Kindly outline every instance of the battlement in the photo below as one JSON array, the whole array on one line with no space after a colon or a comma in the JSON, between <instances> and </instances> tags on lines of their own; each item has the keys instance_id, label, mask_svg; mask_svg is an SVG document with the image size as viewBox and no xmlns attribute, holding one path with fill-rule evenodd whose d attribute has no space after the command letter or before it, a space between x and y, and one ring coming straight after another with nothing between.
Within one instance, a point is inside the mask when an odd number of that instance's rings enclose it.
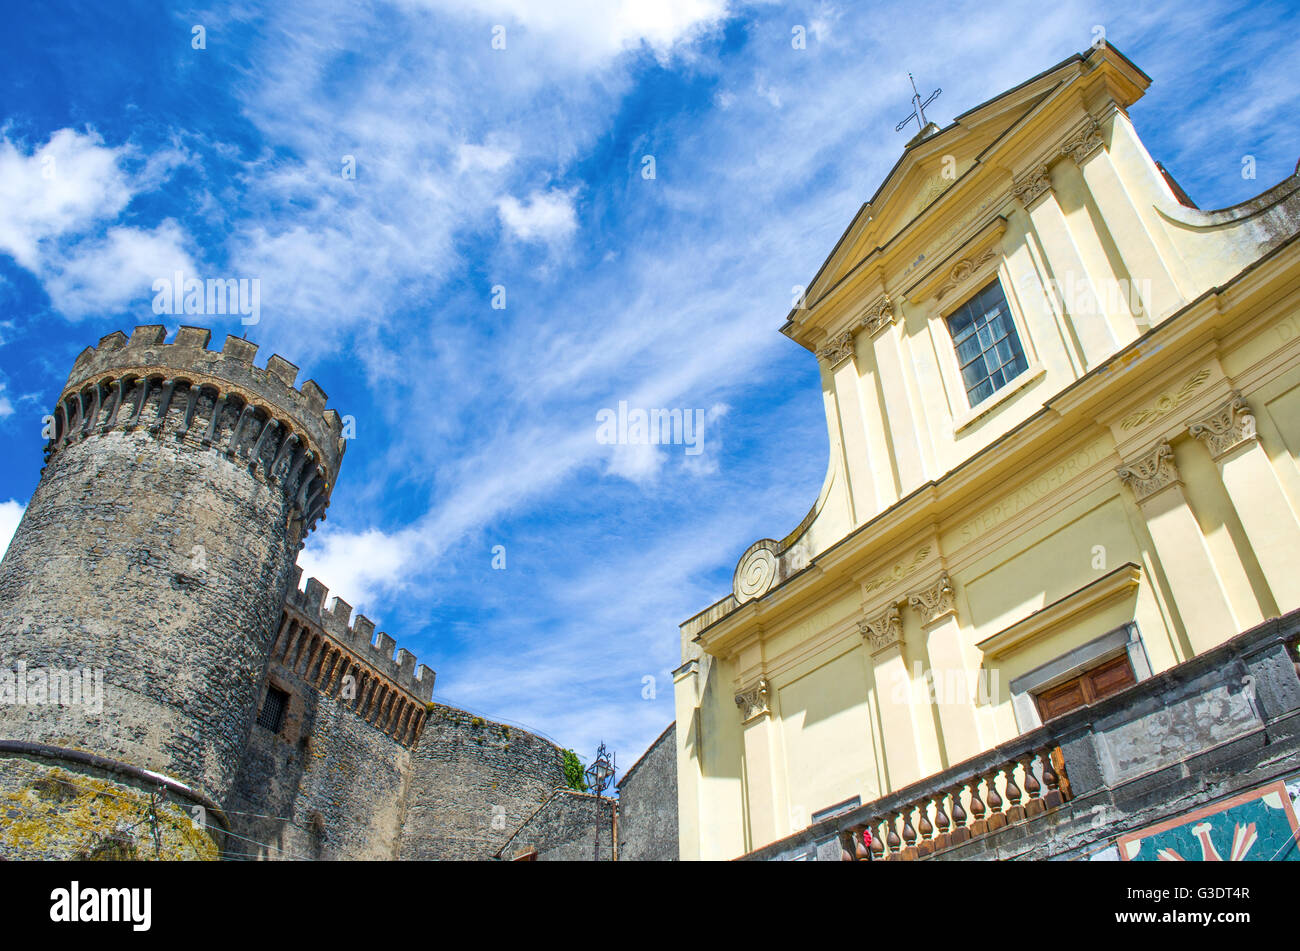
<instances>
[{"instance_id":1,"label":"battlement","mask_svg":"<svg viewBox=\"0 0 1300 951\"><path fill-rule=\"evenodd\" d=\"M61 404L92 384L107 385L109 381L95 379L109 373L116 379L132 376L146 379L156 376L193 386L208 386L222 393L232 392L248 405L263 403L271 415L284 414L303 431L329 486L334 484L345 448L340 415L335 410L326 408L327 395L314 380L295 386L299 367L278 355L272 355L263 367L254 366L258 346L234 335L227 336L220 351L206 349L212 334L207 328L181 326L172 342L166 342L166 328L161 325L144 325L135 327L129 338L119 330L102 338L96 347L88 347L77 357L60 399Z\"/></svg>"},{"instance_id":2,"label":"battlement","mask_svg":"<svg viewBox=\"0 0 1300 951\"><path fill-rule=\"evenodd\" d=\"M294 566L286 603L308 622L316 626L337 645L347 650L403 690L426 703L431 700L436 673L426 665L416 663L416 657L404 648L397 649L395 639L382 631L375 636L375 623L362 614L351 620L352 606L336 596L326 608L325 604L329 591L317 578L309 578L304 589L298 587L302 574L301 566Z\"/></svg>"}]
</instances>

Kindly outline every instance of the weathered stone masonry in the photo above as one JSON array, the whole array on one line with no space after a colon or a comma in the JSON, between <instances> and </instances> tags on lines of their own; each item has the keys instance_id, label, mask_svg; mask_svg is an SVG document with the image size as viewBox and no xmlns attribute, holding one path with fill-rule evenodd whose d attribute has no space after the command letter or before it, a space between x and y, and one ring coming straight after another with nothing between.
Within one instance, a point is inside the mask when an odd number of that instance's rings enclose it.
<instances>
[{"instance_id":1,"label":"weathered stone masonry","mask_svg":"<svg viewBox=\"0 0 1300 951\"><path fill-rule=\"evenodd\" d=\"M295 388L297 368L277 355L254 367L255 345L228 336L220 352L207 350L210 331L183 326L170 344L161 325L107 336L79 356L55 408L45 469L0 568L0 670L95 669L103 672L103 710L46 703L0 703L0 858L137 857L212 858L492 858L506 841L551 852L564 845L552 838L591 828L580 820L551 822L548 831L519 829L563 780L562 750L540 737L431 702L434 674L363 616L351 621L351 608L313 578L300 591L296 552L328 506L345 447L339 417L314 381ZM273 690L288 703L272 725L255 722Z\"/></svg>"}]
</instances>

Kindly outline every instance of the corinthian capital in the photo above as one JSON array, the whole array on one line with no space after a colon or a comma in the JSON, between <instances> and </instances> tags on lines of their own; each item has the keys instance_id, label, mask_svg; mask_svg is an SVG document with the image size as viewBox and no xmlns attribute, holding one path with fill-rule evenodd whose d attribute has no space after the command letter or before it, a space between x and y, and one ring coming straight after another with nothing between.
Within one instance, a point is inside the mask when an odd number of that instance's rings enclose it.
<instances>
[{"instance_id":1,"label":"corinthian capital","mask_svg":"<svg viewBox=\"0 0 1300 951\"><path fill-rule=\"evenodd\" d=\"M1174 455L1169 443L1162 441L1147 453L1127 465L1119 467L1116 471L1122 481L1131 488L1139 503L1169 485L1179 481L1179 474L1174 462Z\"/></svg>"},{"instance_id":2,"label":"corinthian capital","mask_svg":"<svg viewBox=\"0 0 1300 951\"><path fill-rule=\"evenodd\" d=\"M736 694L734 700L741 713L742 723L770 713L769 700L769 685L765 678L760 678L753 686Z\"/></svg>"},{"instance_id":3,"label":"corinthian capital","mask_svg":"<svg viewBox=\"0 0 1300 951\"><path fill-rule=\"evenodd\" d=\"M901 642L901 615L896 605L891 605L878 615L859 621L859 632L868 643L873 655Z\"/></svg>"},{"instance_id":4,"label":"corinthian capital","mask_svg":"<svg viewBox=\"0 0 1300 951\"><path fill-rule=\"evenodd\" d=\"M945 616L955 612L954 590L947 572L942 572L934 584L909 596L909 603L913 609L917 611L923 625L928 625Z\"/></svg>"},{"instance_id":5,"label":"corinthian capital","mask_svg":"<svg viewBox=\"0 0 1300 951\"><path fill-rule=\"evenodd\" d=\"M854 335L852 331L846 331L837 335L816 353L818 357L826 360L831 367L835 367L854 354Z\"/></svg>"},{"instance_id":6,"label":"corinthian capital","mask_svg":"<svg viewBox=\"0 0 1300 951\"><path fill-rule=\"evenodd\" d=\"M1041 165L1013 183L1013 193L1026 208L1037 199L1051 189L1051 179L1046 165Z\"/></svg>"},{"instance_id":7,"label":"corinthian capital","mask_svg":"<svg viewBox=\"0 0 1300 951\"><path fill-rule=\"evenodd\" d=\"M1256 438L1256 425L1255 418L1249 406L1239 393L1233 391L1229 399L1206 417L1189 425L1190 434L1204 442L1211 454L1216 460L1237 446Z\"/></svg>"}]
</instances>

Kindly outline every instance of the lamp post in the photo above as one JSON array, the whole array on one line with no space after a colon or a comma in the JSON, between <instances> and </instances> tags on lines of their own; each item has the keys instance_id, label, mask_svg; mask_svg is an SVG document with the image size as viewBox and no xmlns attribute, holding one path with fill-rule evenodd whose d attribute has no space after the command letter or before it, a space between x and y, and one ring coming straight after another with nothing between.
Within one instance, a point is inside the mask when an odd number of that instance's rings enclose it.
<instances>
[{"instance_id":1,"label":"lamp post","mask_svg":"<svg viewBox=\"0 0 1300 951\"><path fill-rule=\"evenodd\" d=\"M599 840L599 832L601 821L601 803L602 793L611 783L615 774L615 766L613 756L607 752L606 747L602 740L592 764L583 772L589 787L596 792L595 860L600 861Z\"/></svg>"}]
</instances>

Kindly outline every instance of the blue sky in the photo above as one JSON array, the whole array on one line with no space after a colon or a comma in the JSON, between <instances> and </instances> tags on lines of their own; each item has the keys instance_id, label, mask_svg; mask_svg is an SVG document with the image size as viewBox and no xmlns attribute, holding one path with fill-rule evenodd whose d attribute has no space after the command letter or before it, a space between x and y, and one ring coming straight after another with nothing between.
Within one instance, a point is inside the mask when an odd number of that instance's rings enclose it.
<instances>
[{"instance_id":1,"label":"blue sky","mask_svg":"<svg viewBox=\"0 0 1300 951\"><path fill-rule=\"evenodd\" d=\"M628 767L673 717L671 670L679 663L678 623L728 593L736 559L754 539L783 536L809 509L824 477L827 447L815 358L777 333L796 286L809 281L850 219L901 153L912 70L923 93L944 88L929 114L940 124L1088 46L1097 27L1155 80L1131 114L1150 148L1203 208L1235 204L1290 175L1298 159L1295 9L1285 4L1093 3L743 3L730 0L400 0L360 4L297 2L188 6L122 1L10 5L0 46L0 541L6 542L39 476L42 423L78 351L105 334L140 323L183 322L153 315L151 282L182 268L188 276L260 279L261 323L244 328L237 317L187 317L215 334L239 333L300 365L357 424L330 510L301 563L438 671L437 697L541 731L587 756L603 738ZM703 448L602 445L595 414L619 404L702 411ZM1242 178L1244 155L1254 156L1258 179ZM492 569L495 545L505 546L506 570ZM505 287L505 309L491 307L495 285ZM792 48L793 28L804 27L806 49ZM206 49L193 49L194 26L204 27Z\"/></svg>"}]
</instances>

